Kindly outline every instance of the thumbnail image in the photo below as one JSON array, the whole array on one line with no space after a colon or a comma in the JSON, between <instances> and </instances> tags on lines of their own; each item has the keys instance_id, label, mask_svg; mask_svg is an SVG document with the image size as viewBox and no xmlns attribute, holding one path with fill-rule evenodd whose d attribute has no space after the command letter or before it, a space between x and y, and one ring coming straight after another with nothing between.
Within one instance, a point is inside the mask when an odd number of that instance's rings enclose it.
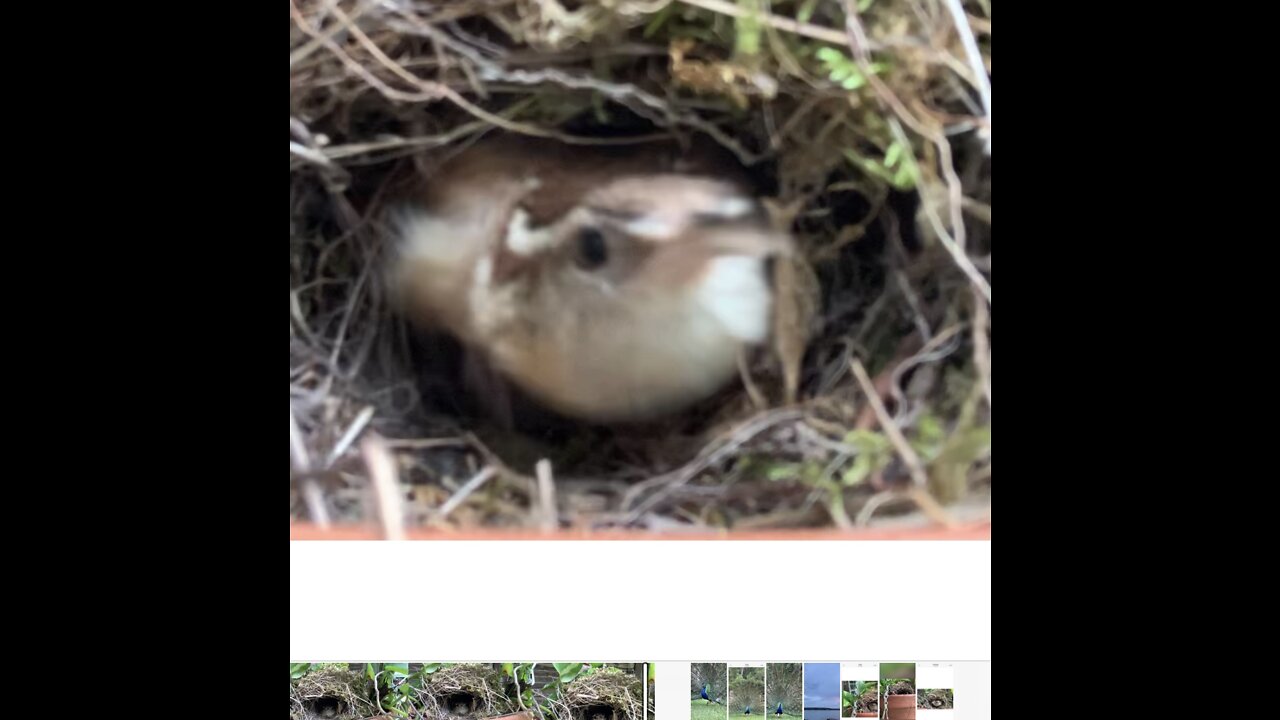
<instances>
[{"instance_id":1,"label":"thumbnail image","mask_svg":"<svg viewBox=\"0 0 1280 720\"><path fill-rule=\"evenodd\" d=\"M916 716L916 663L880 663L880 686L881 690L880 717L884 720L915 720Z\"/></svg>"},{"instance_id":2,"label":"thumbnail image","mask_svg":"<svg viewBox=\"0 0 1280 720\"><path fill-rule=\"evenodd\" d=\"M774 718L793 717L802 717L803 709L803 665L799 663L769 663L766 669L766 707L768 714Z\"/></svg>"},{"instance_id":3,"label":"thumbnail image","mask_svg":"<svg viewBox=\"0 0 1280 720\"><path fill-rule=\"evenodd\" d=\"M758 716L766 714L764 709L765 697L765 667L729 667L728 672L728 711L730 716Z\"/></svg>"},{"instance_id":4,"label":"thumbnail image","mask_svg":"<svg viewBox=\"0 0 1280 720\"><path fill-rule=\"evenodd\" d=\"M879 685L877 681L860 680L855 682L851 680L842 682L842 718L875 718L879 717Z\"/></svg>"},{"instance_id":5,"label":"thumbnail image","mask_svg":"<svg viewBox=\"0 0 1280 720\"><path fill-rule=\"evenodd\" d=\"M927 710L949 710L954 709L954 693L952 689L920 689L917 693L917 708Z\"/></svg>"},{"instance_id":6,"label":"thumbnail image","mask_svg":"<svg viewBox=\"0 0 1280 720\"><path fill-rule=\"evenodd\" d=\"M654 720L655 716L655 673L656 663L649 663L647 666L647 697L646 720Z\"/></svg>"},{"instance_id":7,"label":"thumbnail image","mask_svg":"<svg viewBox=\"0 0 1280 720\"><path fill-rule=\"evenodd\" d=\"M690 677L691 683L691 720L725 720L727 716L725 701L727 696L727 672L728 668L726 663L693 663L691 667Z\"/></svg>"},{"instance_id":8,"label":"thumbnail image","mask_svg":"<svg viewBox=\"0 0 1280 720\"><path fill-rule=\"evenodd\" d=\"M290 664L290 720L556 720L644 720L645 685L650 664L642 663L367 663L363 664L299 663Z\"/></svg>"},{"instance_id":9,"label":"thumbnail image","mask_svg":"<svg viewBox=\"0 0 1280 720\"><path fill-rule=\"evenodd\" d=\"M805 663L804 668L804 701L803 716L804 720L840 720L840 665L836 663Z\"/></svg>"}]
</instances>

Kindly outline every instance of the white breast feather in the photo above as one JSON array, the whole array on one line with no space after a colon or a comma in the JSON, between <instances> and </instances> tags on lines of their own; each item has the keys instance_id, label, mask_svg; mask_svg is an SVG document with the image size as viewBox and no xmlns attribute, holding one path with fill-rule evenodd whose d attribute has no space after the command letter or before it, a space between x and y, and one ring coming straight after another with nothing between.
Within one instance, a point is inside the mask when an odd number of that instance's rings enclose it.
<instances>
[{"instance_id":1,"label":"white breast feather","mask_svg":"<svg viewBox=\"0 0 1280 720\"><path fill-rule=\"evenodd\" d=\"M428 213L422 210L405 208L398 211L390 218L394 228L394 236L397 240L396 249L404 259L419 260L435 264L446 264L463 260L470 249L460 234L460 226L457 219Z\"/></svg>"},{"instance_id":2,"label":"white breast feather","mask_svg":"<svg viewBox=\"0 0 1280 720\"><path fill-rule=\"evenodd\" d=\"M758 258L743 256L724 256L713 260L696 292L696 298L703 308L719 321L730 335L745 342L752 343L762 342L768 335L771 304L771 291L765 275L764 263Z\"/></svg>"}]
</instances>

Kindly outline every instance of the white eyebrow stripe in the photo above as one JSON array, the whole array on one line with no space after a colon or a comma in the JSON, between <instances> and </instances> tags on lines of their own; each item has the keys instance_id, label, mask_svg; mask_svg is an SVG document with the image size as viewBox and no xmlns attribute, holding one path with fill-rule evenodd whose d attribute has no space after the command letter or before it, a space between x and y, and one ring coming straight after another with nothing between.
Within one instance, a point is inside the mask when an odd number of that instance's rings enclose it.
<instances>
[{"instance_id":1,"label":"white eyebrow stripe","mask_svg":"<svg viewBox=\"0 0 1280 720\"><path fill-rule=\"evenodd\" d=\"M731 197L721 200L711 213L727 218L736 218L745 216L751 213L754 208L754 203L745 198L739 197Z\"/></svg>"},{"instance_id":2,"label":"white eyebrow stripe","mask_svg":"<svg viewBox=\"0 0 1280 720\"><path fill-rule=\"evenodd\" d=\"M629 221L622 225L623 229L630 234L641 237L662 240L672 239L679 234L680 226L659 215L645 215Z\"/></svg>"},{"instance_id":3,"label":"white eyebrow stripe","mask_svg":"<svg viewBox=\"0 0 1280 720\"><path fill-rule=\"evenodd\" d=\"M591 208L593 214L613 219L626 232L632 235L655 240L669 240L675 238L700 216L706 219L725 219L730 220L744 218L754 213L757 206L751 199L740 196L730 196L717 199L707 207L700 209L688 209L679 214L673 211L657 211L632 215L628 213L602 208Z\"/></svg>"}]
</instances>

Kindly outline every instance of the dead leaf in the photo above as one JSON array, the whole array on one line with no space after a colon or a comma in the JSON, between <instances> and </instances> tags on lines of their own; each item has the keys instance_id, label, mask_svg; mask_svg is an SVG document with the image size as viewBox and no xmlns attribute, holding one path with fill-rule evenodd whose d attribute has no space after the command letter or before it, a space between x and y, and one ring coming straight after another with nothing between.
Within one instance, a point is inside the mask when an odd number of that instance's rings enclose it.
<instances>
[{"instance_id":1,"label":"dead leaf","mask_svg":"<svg viewBox=\"0 0 1280 720\"><path fill-rule=\"evenodd\" d=\"M775 308L774 317L774 349L782 367L784 382L784 402L791 405L797 400L802 363L814 322L820 308L820 285L811 265L797 252L779 258L774 269ZM805 203L802 199L784 205L773 199L767 198L762 201L771 224L777 231L788 232Z\"/></svg>"},{"instance_id":2,"label":"dead leaf","mask_svg":"<svg viewBox=\"0 0 1280 720\"><path fill-rule=\"evenodd\" d=\"M818 314L820 303L819 284L813 269L804 258L797 254L778 258L774 274L776 301L774 321L774 350L782 366L786 404L792 404L797 400L803 358L811 335L814 319Z\"/></svg>"},{"instance_id":3,"label":"dead leaf","mask_svg":"<svg viewBox=\"0 0 1280 720\"><path fill-rule=\"evenodd\" d=\"M711 62L689 59L685 56L697 45L693 40L685 38L672 41L669 47L670 71L674 83L705 95L720 95L726 97L739 108L746 109L749 105L749 95L759 96L766 100L770 100L777 96L778 84L771 76L734 63Z\"/></svg>"}]
</instances>

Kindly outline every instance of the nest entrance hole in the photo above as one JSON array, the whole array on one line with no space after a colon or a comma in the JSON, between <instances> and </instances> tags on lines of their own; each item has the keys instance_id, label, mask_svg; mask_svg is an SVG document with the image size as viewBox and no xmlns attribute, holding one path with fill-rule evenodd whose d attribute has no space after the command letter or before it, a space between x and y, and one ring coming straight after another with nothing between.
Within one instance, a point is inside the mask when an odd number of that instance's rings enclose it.
<instances>
[{"instance_id":1,"label":"nest entrance hole","mask_svg":"<svg viewBox=\"0 0 1280 720\"><path fill-rule=\"evenodd\" d=\"M586 706L575 713L573 720L618 720L621 714L609 704L595 704Z\"/></svg>"},{"instance_id":2,"label":"nest entrance hole","mask_svg":"<svg viewBox=\"0 0 1280 720\"><path fill-rule=\"evenodd\" d=\"M444 700L445 710L452 715L473 715L476 711L478 704L478 698L473 694L466 692L458 692L448 695Z\"/></svg>"},{"instance_id":3,"label":"nest entrance hole","mask_svg":"<svg viewBox=\"0 0 1280 720\"><path fill-rule=\"evenodd\" d=\"M347 705L342 699L332 696L323 696L312 698L305 701L304 706L310 717L319 718L336 718L345 715L348 710Z\"/></svg>"}]
</instances>

